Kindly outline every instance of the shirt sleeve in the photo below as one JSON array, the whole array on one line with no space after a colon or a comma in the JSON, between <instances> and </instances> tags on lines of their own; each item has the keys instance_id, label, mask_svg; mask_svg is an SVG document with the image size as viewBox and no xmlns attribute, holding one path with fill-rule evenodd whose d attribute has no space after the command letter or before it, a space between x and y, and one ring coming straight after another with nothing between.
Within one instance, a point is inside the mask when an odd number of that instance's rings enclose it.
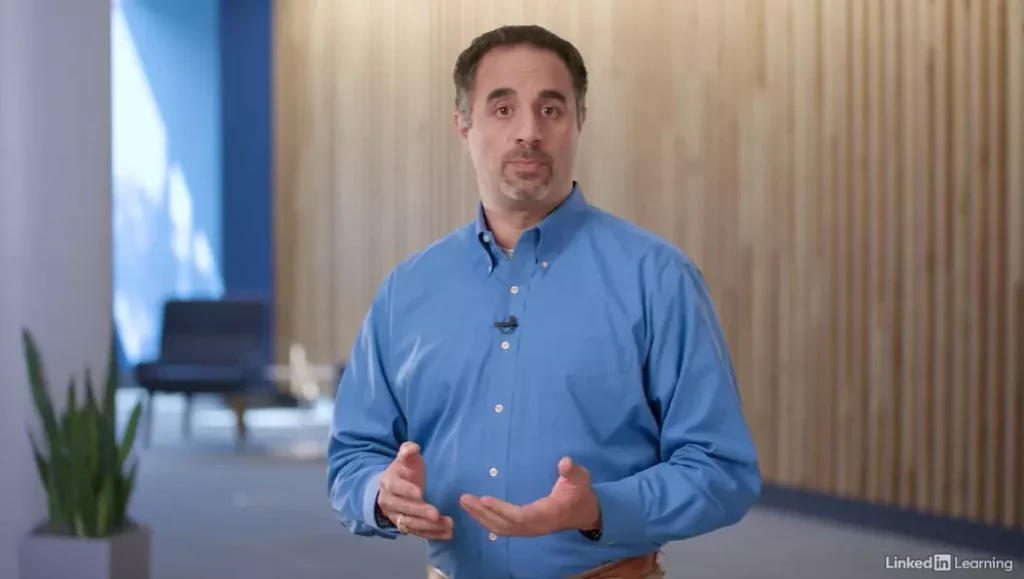
<instances>
[{"instance_id":1,"label":"shirt sleeve","mask_svg":"<svg viewBox=\"0 0 1024 579\"><path fill-rule=\"evenodd\" d=\"M389 293L391 273L379 289L358 334L337 389L328 448L328 488L331 506L344 527L359 536L398 537L397 530L390 525L382 525L376 507L381 475L396 456L406 430L404 417L394 396L389 379L387 354L390 335L390 300Z\"/></svg>"},{"instance_id":2,"label":"shirt sleeve","mask_svg":"<svg viewBox=\"0 0 1024 579\"><path fill-rule=\"evenodd\" d=\"M593 484L601 512L602 543L649 541L666 543L699 535L733 524L742 519L760 495L761 479L755 446L744 417L731 359L710 295L699 271L689 261L649 267L647 309L649 333L645 377L648 396L662 427L660 439L662 462L624 479Z\"/></svg>"}]
</instances>

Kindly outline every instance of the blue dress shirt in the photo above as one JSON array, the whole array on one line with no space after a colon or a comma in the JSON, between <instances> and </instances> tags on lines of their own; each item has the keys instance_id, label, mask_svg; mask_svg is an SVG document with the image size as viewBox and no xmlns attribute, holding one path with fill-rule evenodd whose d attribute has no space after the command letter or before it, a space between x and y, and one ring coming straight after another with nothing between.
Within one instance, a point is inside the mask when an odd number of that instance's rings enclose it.
<instances>
[{"instance_id":1,"label":"blue dress shirt","mask_svg":"<svg viewBox=\"0 0 1024 579\"><path fill-rule=\"evenodd\" d=\"M761 480L755 447L744 418L731 359L709 293L696 266L680 249L640 228L588 204L577 184L568 198L540 224L522 235L510 258L497 247L482 215L402 262L384 279L363 323L338 388L329 447L328 481L331 504L343 525L358 536L396 537L394 529L379 526L374 515L380 476L405 440L420 444L427 469L426 500L454 519L453 540L429 542L429 562L452 579L563 578L614 560L658 551L665 543L699 535L740 521L759 496ZM602 515L602 536L595 541L573 530L537 538L495 537L460 508L460 494L491 495L521 506L548 495L557 478L557 462L566 454L589 470ZM519 327L503 330L494 324L515 315Z\"/></svg>"}]
</instances>

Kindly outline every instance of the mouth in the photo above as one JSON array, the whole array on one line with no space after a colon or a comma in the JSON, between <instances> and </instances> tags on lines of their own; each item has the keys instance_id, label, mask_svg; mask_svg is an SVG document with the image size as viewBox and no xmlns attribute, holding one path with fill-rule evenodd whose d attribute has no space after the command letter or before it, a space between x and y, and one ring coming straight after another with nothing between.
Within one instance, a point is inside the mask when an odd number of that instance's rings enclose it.
<instances>
[{"instance_id":1,"label":"mouth","mask_svg":"<svg viewBox=\"0 0 1024 579\"><path fill-rule=\"evenodd\" d=\"M534 169L540 167L542 164L542 162L538 160L515 160L510 162L510 164L518 168L525 169Z\"/></svg>"}]
</instances>

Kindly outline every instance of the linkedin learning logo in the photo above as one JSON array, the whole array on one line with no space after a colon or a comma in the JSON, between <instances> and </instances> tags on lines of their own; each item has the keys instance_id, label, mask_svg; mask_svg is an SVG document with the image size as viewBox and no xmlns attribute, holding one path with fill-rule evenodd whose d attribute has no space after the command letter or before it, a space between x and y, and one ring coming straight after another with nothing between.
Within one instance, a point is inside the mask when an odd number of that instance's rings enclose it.
<instances>
[{"instance_id":1,"label":"linkedin learning logo","mask_svg":"<svg viewBox=\"0 0 1024 579\"><path fill-rule=\"evenodd\" d=\"M932 556L933 566L933 570L938 571L948 571L952 570L952 556L949 554L936 554Z\"/></svg>"},{"instance_id":2,"label":"linkedin learning logo","mask_svg":"<svg viewBox=\"0 0 1024 579\"><path fill-rule=\"evenodd\" d=\"M885 560L885 568L897 570L919 570L948 571L967 569L972 570L999 570L1008 572L1013 570L1013 561L1008 559L1001 560L996 558L982 559L961 558L950 554L934 554L929 557L887 556Z\"/></svg>"}]
</instances>

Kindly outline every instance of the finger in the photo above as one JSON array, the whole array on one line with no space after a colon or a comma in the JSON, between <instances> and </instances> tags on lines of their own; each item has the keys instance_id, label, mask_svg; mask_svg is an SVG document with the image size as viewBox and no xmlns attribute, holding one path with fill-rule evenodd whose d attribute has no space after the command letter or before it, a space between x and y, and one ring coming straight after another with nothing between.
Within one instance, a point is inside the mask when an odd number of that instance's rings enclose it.
<instances>
[{"instance_id":1,"label":"finger","mask_svg":"<svg viewBox=\"0 0 1024 579\"><path fill-rule=\"evenodd\" d=\"M404 516L403 523L409 533L428 539L434 538L439 539L446 539L451 537L453 529L453 520L449 517L440 517L435 521L428 520L412 516Z\"/></svg>"},{"instance_id":2,"label":"finger","mask_svg":"<svg viewBox=\"0 0 1024 579\"><path fill-rule=\"evenodd\" d=\"M505 521L508 525L515 526L527 525L531 523L530 510L526 507L522 507L491 497L482 497L479 502L482 509L501 520Z\"/></svg>"},{"instance_id":3,"label":"finger","mask_svg":"<svg viewBox=\"0 0 1024 579\"><path fill-rule=\"evenodd\" d=\"M474 518L484 526L497 534L507 536L534 536L539 534L540 521L529 518L530 512L524 507L519 507L492 497L479 497L467 496L464 501L463 506Z\"/></svg>"},{"instance_id":4,"label":"finger","mask_svg":"<svg viewBox=\"0 0 1024 579\"><path fill-rule=\"evenodd\" d=\"M443 531L416 533L415 536L428 540L437 541L447 541L453 538L453 530L446 530Z\"/></svg>"},{"instance_id":5,"label":"finger","mask_svg":"<svg viewBox=\"0 0 1024 579\"><path fill-rule=\"evenodd\" d=\"M491 497L486 496L481 498L468 497L466 502L474 517L483 524L497 533L519 536L534 536L546 534L551 532L553 519L552 510L554 506L549 499L545 498L540 499L524 506L519 506Z\"/></svg>"},{"instance_id":6,"label":"finger","mask_svg":"<svg viewBox=\"0 0 1024 579\"><path fill-rule=\"evenodd\" d=\"M423 499L423 493L419 486L392 472L387 476L383 476L380 483L381 489L386 493L404 499L417 501Z\"/></svg>"},{"instance_id":7,"label":"finger","mask_svg":"<svg viewBox=\"0 0 1024 579\"><path fill-rule=\"evenodd\" d=\"M442 518L437 508L427 503L420 501L406 499L392 495L384 494L378 499L382 510L387 514L391 513L404 515L408 518L413 517L435 523Z\"/></svg>"},{"instance_id":8,"label":"finger","mask_svg":"<svg viewBox=\"0 0 1024 579\"><path fill-rule=\"evenodd\" d=\"M482 526L490 531L502 536L509 536L514 534L508 523L493 513L484 508L477 498L465 498L459 502L463 509L475 520Z\"/></svg>"},{"instance_id":9,"label":"finger","mask_svg":"<svg viewBox=\"0 0 1024 579\"><path fill-rule=\"evenodd\" d=\"M400 447L397 458L396 460L411 467L416 466L417 462L420 457L420 449L419 445L413 442L404 442Z\"/></svg>"},{"instance_id":10,"label":"finger","mask_svg":"<svg viewBox=\"0 0 1024 579\"><path fill-rule=\"evenodd\" d=\"M558 471L560 476L574 483L589 484L589 472L583 467L573 461L570 457L566 456L561 459L558 464Z\"/></svg>"}]
</instances>

